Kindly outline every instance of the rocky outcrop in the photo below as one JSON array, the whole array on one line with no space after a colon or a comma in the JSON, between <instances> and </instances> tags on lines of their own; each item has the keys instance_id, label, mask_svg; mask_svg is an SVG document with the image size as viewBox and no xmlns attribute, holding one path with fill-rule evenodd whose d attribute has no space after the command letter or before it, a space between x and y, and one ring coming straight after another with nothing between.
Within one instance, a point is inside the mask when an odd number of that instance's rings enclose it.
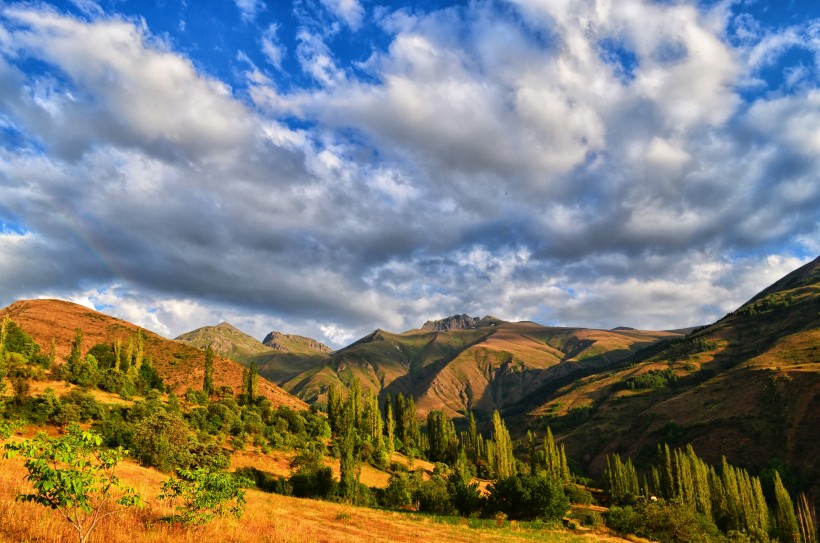
<instances>
[{"instance_id":1,"label":"rocky outcrop","mask_svg":"<svg viewBox=\"0 0 820 543\"><path fill-rule=\"evenodd\" d=\"M460 315L454 315L444 319L425 322L421 329L433 331L442 331L464 329L470 329L478 327L482 319L477 317L471 317L465 314Z\"/></svg>"},{"instance_id":2,"label":"rocky outcrop","mask_svg":"<svg viewBox=\"0 0 820 543\"><path fill-rule=\"evenodd\" d=\"M298 344L303 350L314 351L320 353L328 353L333 352L331 348L314 339L302 336L291 334L286 334L276 331L271 331L264 339L262 343L271 348L279 351L290 352L294 350L294 346Z\"/></svg>"}]
</instances>

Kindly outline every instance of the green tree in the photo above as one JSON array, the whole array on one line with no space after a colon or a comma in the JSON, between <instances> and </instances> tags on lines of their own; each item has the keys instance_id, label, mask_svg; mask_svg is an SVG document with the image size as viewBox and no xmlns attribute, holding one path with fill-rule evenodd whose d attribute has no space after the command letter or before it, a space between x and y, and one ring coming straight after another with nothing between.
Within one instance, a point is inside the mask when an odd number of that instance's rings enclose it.
<instances>
[{"instance_id":1,"label":"green tree","mask_svg":"<svg viewBox=\"0 0 820 543\"><path fill-rule=\"evenodd\" d=\"M774 471L775 514L774 516L776 535L781 543L800 543L800 531L793 504L789 494L783 484L778 471Z\"/></svg>"},{"instance_id":2,"label":"green tree","mask_svg":"<svg viewBox=\"0 0 820 543\"><path fill-rule=\"evenodd\" d=\"M74 424L63 437L51 438L42 433L28 441L5 444L8 458L20 454L25 460L26 478L33 484L33 492L17 495L18 500L36 503L55 510L73 526L80 543L86 542L99 521L117 512L114 503L127 507L141 505L141 498L133 489L121 485L113 470L128 452L123 449L102 449L102 436L92 432L84 431Z\"/></svg>"},{"instance_id":3,"label":"green tree","mask_svg":"<svg viewBox=\"0 0 820 543\"><path fill-rule=\"evenodd\" d=\"M244 392L246 396L246 403L253 404L258 396L259 384L258 366L256 362L252 361L245 375L244 386Z\"/></svg>"},{"instance_id":4,"label":"green tree","mask_svg":"<svg viewBox=\"0 0 820 543\"><path fill-rule=\"evenodd\" d=\"M214 351L209 344L205 351L205 355L203 387L204 393L209 397L213 394L214 390L213 380L214 364Z\"/></svg>"},{"instance_id":5,"label":"green tree","mask_svg":"<svg viewBox=\"0 0 820 543\"><path fill-rule=\"evenodd\" d=\"M515 459L513 453L513 447L510 435L502 419L498 410L493 412L493 440L495 444L494 472L496 478L500 479L507 478L515 474Z\"/></svg>"},{"instance_id":6,"label":"green tree","mask_svg":"<svg viewBox=\"0 0 820 543\"><path fill-rule=\"evenodd\" d=\"M230 514L240 519L244 512L245 492L242 486L250 486L250 481L225 472L203 468L193 470L179 469L176 477L171 477L162 483L160 498L174 502L181 501L175 504L176 514L170 517L172 521L190 524L204 524L215 518Z\"/></svg>"},{"instance_id":7,"label":"green tree","mask_svg":"<svg viewBox=\"0 0 820 543\"><path fill-rule=\"evenodd\" d=\"M520 474L499 479L489 487L490 494L488 499L491 509L505 513L509 519L520 520L531 520L535 519L552 520L561 518L569 508L570 504L564 492L560 480L548 477Z\"/></svg>"}]
</instances>

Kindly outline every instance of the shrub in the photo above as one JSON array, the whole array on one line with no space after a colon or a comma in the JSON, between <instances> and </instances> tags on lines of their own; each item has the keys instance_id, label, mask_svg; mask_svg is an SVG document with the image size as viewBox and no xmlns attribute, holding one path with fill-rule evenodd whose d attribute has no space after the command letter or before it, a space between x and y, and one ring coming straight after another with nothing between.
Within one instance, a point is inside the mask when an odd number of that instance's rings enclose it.
<instances>
[{"instance_id":1,"label":"shrub","mask_svg":"<svg viewBox=\"0 0 820 543\"><path fill-rule=\"evenodd\" d=\"M175 502L181 499L181 503L175 505L176 514L171 516L168 520L190 524L205 524L214 518L231 514L240 519L244 511L245 499L245 490L241 487L249 485L250 481L222 471L214 471L204 468L193 470L177 470L178 477L171 477L162 483L160 498Z\"/></svg>"},{"instance_id":2,"label":"shrub","mask_svg":"<svg viewBox=\"0 0 820 543\"><path fill-rule=\"evenodd\" d=\"M560 481L543 476L519 474L499 480L490 487L490 495L488 501L488 507L493 512L504 512L510 520L531 520L535 519L550 520L560 519L569 509L569 501L565 495Z\"/></svg>"}]
</instances>

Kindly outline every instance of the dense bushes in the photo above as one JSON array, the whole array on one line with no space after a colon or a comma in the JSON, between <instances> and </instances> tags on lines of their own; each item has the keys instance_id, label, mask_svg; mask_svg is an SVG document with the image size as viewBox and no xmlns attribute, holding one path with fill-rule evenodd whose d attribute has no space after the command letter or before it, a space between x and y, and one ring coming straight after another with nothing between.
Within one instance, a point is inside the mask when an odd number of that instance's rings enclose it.
<instances>
[{"instance_id":1,"label":"dense bushes","mask_svg":"<svg viewBox=\"0 0 820 543\"><path fill-rule=\"evenodd\" d=\"M524 475L521 474L497 480L490 488L490 494L488 500L488 506L492 511L505 513L508 519L517 520L555 520L560 518L569 510L569 501L559 480L537 475Z\"/></svg>"}]
</instances>

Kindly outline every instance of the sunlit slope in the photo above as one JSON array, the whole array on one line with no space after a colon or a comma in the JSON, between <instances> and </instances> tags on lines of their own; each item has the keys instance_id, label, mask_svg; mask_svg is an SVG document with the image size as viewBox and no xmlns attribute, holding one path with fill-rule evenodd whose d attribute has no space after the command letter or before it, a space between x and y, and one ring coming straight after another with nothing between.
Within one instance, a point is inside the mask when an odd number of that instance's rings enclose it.
<instances>
[{"instance_id":1,"label":"sunlit slope","mask_svg":"<svg viewBox=\"0 0 820 543\"><path fill-rule=\"evenodd\" d=\"M530 322L510 323L486 317L467 329L417 329L398 334L377 330L351 345L328 356L321 364L307 368L297 375L279 381L285 389L309 402L324 402L328 386L348 386L354 379L359 381L364 389L376 394L411 394L416 398L420 417L433 409L442 409L451 416L461 416L470 408L489 415L495 409L517 405L525 399L537 403L537 396L552 384L607 367L660 340L678 338L677 333L628 330L607 331L572 328L549 328ZM259 366L266 376L277 372L264 364Z\"/></svg>"},{"instance_id":2,"label":"sunlit slope","mask_svg":"<svg viewBox=\"0 0 820 543\"><path fill-rule=\"evenodd\" d=\"M136 337L140 328L135 325L76 304L58 300L22 300L14 303L0 311L0 318L8 316L36 341L46 353L50 352L53 342L57 361L61 363L68 355L77 328L83 331L83 353L98 343L111 343L119 340L124 344ZM204 350L164 338L149 331L141 330L146 355L150 355L158 372L176 394L183 394L187 388L201 389L204 375ZM232 360L217 355L214 370L214 383L216 387L224 385L230 386L237 392L241 391L243 366ZM272 400L275 404L301 408L307 407L304 403L265 379L260 379L260 393Z\"/></svg>"},{"instance_id":3,"label":"sunlit slope","mask_svg":"<svg viewBox=\"0 0 820 543\"><path fill-rule=\"evenodd\" d=\"M270 354L274 350L228 323L223 322L218 325L202 327L180 335L174 340L202 349L210 346L216 354L241 362L246 363L251 359L261 354Z\"/></svg>"},{"instance_id":4,"label":"sunlit slope","mask_svg":"<svg viewBox=\"0 0 820 543\"><path fill-rule=\"evenodd\" d=\"M594 470L602 469L604 454L617 451L641 458L651 458L658 440L680 445L691 442L699 454L715 463L723 453L733 461L758 468L775 458L795 466L806 480L816 480L820 471L820 440L816 431L820 426L820 268L817 259L768 288L733 313L714 324L693 333L647 359L614 372L599 373L570 384L550 394L521 424L552 425L567 445L570 454L588 461ZM636 384L658 385L645 387Z\"/></svg>"}]
</instances>

